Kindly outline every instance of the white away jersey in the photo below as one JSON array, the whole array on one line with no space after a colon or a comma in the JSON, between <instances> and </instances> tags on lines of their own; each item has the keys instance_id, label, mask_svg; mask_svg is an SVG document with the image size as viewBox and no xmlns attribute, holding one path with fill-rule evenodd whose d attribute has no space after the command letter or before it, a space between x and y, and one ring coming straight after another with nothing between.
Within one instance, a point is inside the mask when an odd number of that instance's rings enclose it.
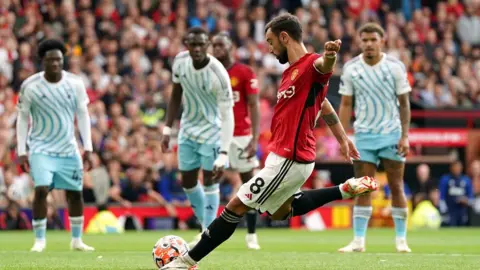
<instances>
[{"instance_id":1,"label":"white away jersey","mask_svg":"<svg viewBox=\"0 0 480 270\"><path fill-rule=\"evenodd\" d=\"M39 153L56 156L72 156L78 153L78 147L75 135L75 114L78 108L89 103L85 87L81 78L69 72L63 71L62 79L56 83L50 83L44 77L44 72L40 72L33 75L28 78L22 83L19 100L17 106L17 110L30 114L31 123L27 143L29 153Z\"/></svg>"},{"instance_id":2,"label":"white away jersey","mask_svg":"<svg viewBox=\"0 0 480 270\"><path fill-rule=\"evenodd\" d=\"M183 91L184 110L181 119L179 137L179 141L187 139L200 143L211 144L217 144L220 140L221 121L220 118L220 109L233 107L232 90L228 73L222 64L215 57L208 55L210 59L209 63L203 68L198 70L194 68L193 63L188 51L185 51L178 54L175 58L172 69L172 82L181 84Z\"/></svg>"},{"instance_id":3,"label":"white away jersey","mask_svg":"<svg viewBox=\"0 0 480 270\"><path fill-rule=\"evenodd\" d=\"M354 96L354 110L356 119L354 123L354 127L355 133L378 134L388 134L401 132L401 124L399 112L399 104L397 96L410 92L411 88L408 82L406 70L404 64L400 61L384 53L380 62L373 66L368 65L363 59L362 53L345 64L341 78L339 94L349 96Z\"/></svg>"}]
</instances>

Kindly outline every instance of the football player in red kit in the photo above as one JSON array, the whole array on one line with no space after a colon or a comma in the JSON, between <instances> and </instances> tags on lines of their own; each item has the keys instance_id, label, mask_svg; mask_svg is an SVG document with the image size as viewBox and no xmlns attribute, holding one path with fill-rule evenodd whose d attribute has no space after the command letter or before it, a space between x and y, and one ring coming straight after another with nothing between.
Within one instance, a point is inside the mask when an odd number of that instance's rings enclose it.
<instances>
[{"instance_id":1,"label":"football player in red kit","mask_svg":"<svg viewBox=\"0 0 480 270\"><path fill-rule=\"evenodd\" d=\"M258 82L254 72L250 67L244 64L234 61L231 53L232 45L232 41L227 34L221 33L212 38L213 54L226 68L230 78L234 102L233 112L235 121L234 138L229 151L229 157L230 167L238 172L243 183L248 182L253 176L253 170L259 166L259 162L256 156L259 134L259 95ZM257 212L254 208L247 212L246 216L248 232L246 236L246 243L248 248L257 250L260 249L255 231Z\"/></svg>"},{"instance_id":2,"label":"football player in red kit","mask_svg":"<svg viewBox=\"0 0 480 270\"><path fill-rule=\"evenodd\" d=\"M197 263L232 235L244 214L251 209L269 213L272 219L286 219L292 216L302 215L331 201L354 197L377 189L377 182L371 177L352 178L338 186L301 192L299 189L310 175L314 167L316 145L314 131L318 118L322 117L338 140L341 151L346 160L359 159L359 154L353 143L348 139L335 111L325 98L328 88L328 83L336 61L336 54L340 50L341 40L330 41L325 44L323 55L308 53L302 41L302 29L298 18L287 13L276 17L265 26L265 33L270 51L276 56L280 63L287 63L291 65L283 72L271 127L272 135L269 147L271 151L262 170L240 188L236 197L231 200L221 214L203 233L200 242L186 254L161 269L187 269Z\"/></svg>"}]
</instances>

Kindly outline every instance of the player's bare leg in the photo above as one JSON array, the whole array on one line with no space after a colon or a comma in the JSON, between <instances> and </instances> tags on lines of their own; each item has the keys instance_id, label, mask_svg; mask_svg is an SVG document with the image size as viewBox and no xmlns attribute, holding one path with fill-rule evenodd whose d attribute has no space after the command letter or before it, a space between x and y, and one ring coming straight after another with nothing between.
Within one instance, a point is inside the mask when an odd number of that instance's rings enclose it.
<instances>
[{"instance_id":1,"label":"player's bare leg","mask_svg":"<svg viewBox=\"0 0 480 270\"><path fill-rule=\"evenodd\" d=\"M353 220L354 240L346 246L337 251L344 252L363 252L366 250L365 245L365 238L369 220L372 213L371 200L370 194L365 194L355 198L355 205L353 211ZM355 177L367 176L374 177L377 169L376 165L372 163L359 161L354 161L354 173Z\"/></svg>"},{"instance_id":2,"label":"player's bare leg","mask_svg":"<svg viewBox=\"0 0 480 270\"><path fill-rule=\"evenodd\" d=\"M66 190L66 196L68 207L69 214L70 226L72 237L70 247L72 250L83 251L94 251L94 248L83 243L81 238L83 229L84 216L83 218L83 201L82 192L78 191Z\"/></svg>"},{"instance_id":3,"label":"player's bare leg","mask_svg":"<svg viewBox=\"0 0 480 270\"><path fill-rule=\"evenodd\" d=\"M229 238L234 232L241 219L250 209L236 195L227 205L225 209L219 217L205 230L199 243L184 256L179 258L160 269L188 269L206 256L217 247ZM332 201L344 198L349 198L373 191L377 189L377 184L373 178L366 177L360 178L351 178L344 183L336 187L306 191L301 197L297 198L291 197L272 215L272 219L283 219L304 214L325 204Z\"/></svg>"},{"instance_id":4,"label":"player's bare leg","mask_svg":"<svg viewBox=\"0 0 480 270\"><path fill-rule=\"evenodd\" d=\"M248 233L246 236L246 240L247 248L257 250L261 249L258 243L258 239L256 233L256 229L257 211L254 209L252 209L247 212L246 216ZM240 173L240 178L241 176L242 183L246 183L251 179L253 178L253 170L250 171L242 173Z\"/></svg>"},{"instance_id":5,"label":"player's bare leg","mask_svg":"<svg viewBox=\"0 0 480 270\"><path fill-rule=\"evenodd\" d=\"M406 239L407 221L408 212L407 201L404 190L404 163L402 162L385 159L382 160L387 176L388 184L391 191L392 203L392 217L394 221L395 226L396 242L396 248L398 252L411 252L411 249L408 247Z\"/></svg>"},{"instance_id":6,"label":"player's bare leg","mask_svg":"<svg viewBox=\"0 0 480 270\"><path fill-rule=\"evenodd\" d=\"M34 245L31 249L31 251L36 252L42 252L46 247L46 227L47 205L47 198L49 190L48 186L36 186L35 191L32 209L33 211L33 228L35 235L35 241Z\"/></svg>"}]
</instances>

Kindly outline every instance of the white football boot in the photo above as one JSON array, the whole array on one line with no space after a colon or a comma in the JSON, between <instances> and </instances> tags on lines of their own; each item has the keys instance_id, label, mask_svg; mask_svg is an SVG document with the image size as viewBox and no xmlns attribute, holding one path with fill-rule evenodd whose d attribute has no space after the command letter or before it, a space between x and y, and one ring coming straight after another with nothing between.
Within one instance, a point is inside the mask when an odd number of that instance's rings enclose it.
<instances>
[{"instance_id":1,"label":"white football boot","mask_svg":"<svg viewBox=\"0 0 480 270\"><path fill-rule=\"evenodd\" d=\"M177 258L161 268L159 269L164 270L194 270L198 269L196 262L193 261L187 254L186 256L182 256Z\"/></svg>"},{"instance_id":2,"label":"white football boot","mask_svg":"<svg viewBox=\"0 0 480 270\"><path fill-rule=\"evenodd\" d=\"M71 250L80 251L86 251L86 252L90 251L94 251L96 249L92 247L87 245L80 239L72 239L70 244L70 248Z\"/></svg>"},{"instance_id":3,"label":"white football boot","mask_svg":"<svg viewBox=\"0 0 480 270\"><path fill-rule=\"evenodd\" d=\"M44 240L36 240L33 246L30 251L33 252L43 252L46 247L46 241Z\"/></svg>"},{"instance_id":4,"label":"white football boot","mask_svg":"<svg viewBox=\"0 0 480 270\"><path fill-rule=\"evenodd\" d=\"M363 237L359 237L357 238L356 238L346 246L342 248L341 248L337 250L342 253L359 252L364 252L366 251L365 244L365 238Z\"/></svg>"},{"instance_id":5,"label":"white football boot","mask_svg":"<svg viewBox=\"0 0 480 270\"><path fill-rule=\"evenodd\" d=\"M245 239L246 241L247 247L248 249L259 250L260 248L259 244L258 243L257 235L255 234L247 234Z\"/></svg>"},{"instance_id":6,"label":"white football boot","mask_svg":"<svg viewBox=\"0 0 480 270\"><path fill-rule=\"evenodd\" d=\"M193 241L192 239L192 241L188 243L189 249L191 249L201 240L202 234L203 233L200 233L196 235L194 239Z\"/></svg>"},{"instance_id":7,"label":"white football boot","mask_svg":"<svg viewBox=\"0 0 480 270\"><path fill-rule=\"evenodd\" d=\"M340 189L344 198L345 199L355 197L372 192L378 189L378 185L376 181L373 177L365 176L358 178L351 178L346 181L346 182L340 185Z\"/></svg>"},{"instance_id":8,"label":"white football boot","mask_svg":"<svg viewBox=\"0 0 480 270\"><path fill-rule=\"evenodd\" d=\"M406 239L402 237L397 237L396 240L396 248L397 252L402 253L410 253L411 251L411 250L408 246Z\"/></svg>"}]
</instances>

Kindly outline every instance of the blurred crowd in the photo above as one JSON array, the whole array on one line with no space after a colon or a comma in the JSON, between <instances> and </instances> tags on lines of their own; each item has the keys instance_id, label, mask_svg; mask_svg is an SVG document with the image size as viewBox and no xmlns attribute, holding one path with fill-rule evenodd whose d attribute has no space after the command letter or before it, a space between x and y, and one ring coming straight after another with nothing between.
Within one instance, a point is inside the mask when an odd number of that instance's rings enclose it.
<instances>
[{"instance_id":1,"label":"blurred crowd","mask_svg":"<svg viewBox=\"0 0 480 270\"><path fill-rule=\"evenodd\" d=\"M188 205L180 184L175 151L165 154L160 151L160 136L172 87L170 70L174 56L185 48L181 41L189 26L203 26L211 33L227 31L234 40L234 55L236 60L249 64L254 70L261 86L261 135L259 149L260 160L265 157L271 119L276 98L276 89L281 73L288 66L279 64L276 58L269 53L264 38L264 27L271 17L285 11L296 14L303 25L305 42L309 51L321 53L327 40L342 39L343 45L335 75L340 75L344 63L359 53L355 29L366 21L379 21L385 28L387 33L385 51L403 61L408 69L410 82L413 87L411 100L420 106L435 108L474 108L480 106L480 1L439 1L401 0L370 1L358 0L221 0L140 0L2 0L0 4L0 190L2 198L11 197L21 206L27 206L31 200L32 184L27 174L22 174L16 163L15 144L15 106L20 85L29 76L41 70L36 51L38 43L45 38L56 38L64 40L68 48L65 69L81 77L85 83L90 101L89 109L92 123L92 135L95 152L93 170L84 176L84 198L87 203L103 204L115 201L128 208L135 202L149 202L168 206L169 215L176 216L174 206ZM334 136L322 133L318 141L318 157L322 159L340 157ZM222 198L227 201L239 185L239 177L230 172L222 184ZM62 205L61 193L55 192L53 200ZM0 199L1 206L5 206L6 200Z\"/></svg>"}]
</instances>

